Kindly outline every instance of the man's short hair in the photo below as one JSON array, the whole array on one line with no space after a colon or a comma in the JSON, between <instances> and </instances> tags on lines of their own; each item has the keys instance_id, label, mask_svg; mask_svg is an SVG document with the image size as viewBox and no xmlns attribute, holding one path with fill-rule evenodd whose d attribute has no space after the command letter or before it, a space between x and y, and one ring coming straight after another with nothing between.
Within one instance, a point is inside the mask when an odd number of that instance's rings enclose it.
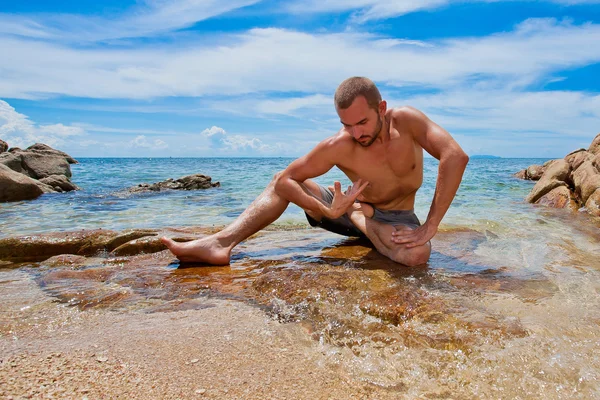
<instances>
[{"instance_id":1,"label":"man's short hair","mask_svg":"<svg viewBox=\"0 0 600 400\"><path fill-rule=\"evenodd\" d=\"M382 99L379 91L374 82L367 78L363 77L352 77L343 81L338 87L335 93L334 98L336 109L345 109L349 108L355 99L360 96L364 97L371 108L377 110Z\"/></svg>"}]
</instances>

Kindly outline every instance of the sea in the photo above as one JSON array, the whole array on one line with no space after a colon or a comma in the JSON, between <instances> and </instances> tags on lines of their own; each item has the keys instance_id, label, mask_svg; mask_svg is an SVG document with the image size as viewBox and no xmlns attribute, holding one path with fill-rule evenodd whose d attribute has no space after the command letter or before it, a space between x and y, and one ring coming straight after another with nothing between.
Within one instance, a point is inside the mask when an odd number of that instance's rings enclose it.
<instances>
[{"instance_id":1,"label":"sea","mask_svg":"<svg viewBox=\"0 0 600 400\"><path fill-rule=\"evenodd\" d=\"M33 201L0 204L0 237L69 230L102 228L120 230L130 228L161 228L167 226L220 226L233 221L262 191L276 172L283 170L292 162L293 158L81 158L72 167L72 180L81 190L63 194L46 194ZM530 165L544 163L545 159L474 158L469 164L459 190L442 224L478 228L491 226L501 230L520 229L538 214L537 209L523 201L534 183L515 179L512 174ZM213 182L220 182L221 187L208 190L155 192L132 195L125 193L126 189L142 183L152 183L197 173L211 176ZM424 159L424 183L417 195L415 210L422 222L426 219L435 188L438 163L436 159ZM275 224L294 224L306 222L303 211L292 204ZM350 183L342 172L335 168L315 180L321 185L331 185L338 179L344 188Z\"/></svg>"},{"instance_id":2,"label":"sea","mask_svg":"<svg viewBox=\"0 0 600 400\"><path fill-rule=\"evenodd\" d=\"M459 190L434 239L432 257L427 267L409 269L366 254L340 237L309 228L302 210L292 204L265 235L241 244L242 252L227 269L191 270L175 273L178 265L145 271L121 271L108 280L110 266L85 267L105 269L107 274L80 273L75 280L52 281L52 270L40 265L20 265L49 292L68 303L83 296L84 279L104 278L94 282L93 296L111 299L115 290L137 296L138 303L163 300L169 302L183 285L224 277L250 285L253 304L261 303L278 320L306 324L325 358L358 381L397 393L400 398L480 398L583 399L600 398L600 220L580 211L550 209L524 202L535 182L520 180L511 175L533 164L543 164L547 159L471 158ZM256 198L275 175L294 160L289 158L82 158L72 167L72 180L82 190L61 194L45 194L35 200L0 204L0 238L53 232L103 228L114 230L174 227L221 227L231 222ZM170 191L130 194L126 189L142 183L152 183L199 173L211 176L221 187L194 191ZM425 222L435 190L438 160L424 159L424 184L417 194L415 212ZM326 186L339 179L343 187L351 182L336 168L314 180ZM353 260L344 262L347 253Z\"/></svg>"}]
</instances>

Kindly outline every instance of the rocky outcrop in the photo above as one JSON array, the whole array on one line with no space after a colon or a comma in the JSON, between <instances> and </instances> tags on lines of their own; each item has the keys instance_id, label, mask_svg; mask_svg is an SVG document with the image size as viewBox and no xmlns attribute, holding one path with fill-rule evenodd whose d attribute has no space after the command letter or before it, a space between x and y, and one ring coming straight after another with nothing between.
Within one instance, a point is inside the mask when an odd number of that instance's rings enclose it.
<instances>
[{"instance_id":1,"label":"rocky outcrop","mask_svg":"<svg viewBox=\"0 0 600 400\"><path fill-rule=\"evenodd\" d=\"M8 144L2 140L0 138L0 153L6 152L8 149Z\"/></svg>"},{"instance_id":2,"label":"rocky outcrop","mask_svg":"<svg viewBox=\"0 0 600 400\"><path fill-rule=\"evenodd\" d=\"M89 257L99 255L127 255L145 253L153 253L167 249L159 240L159 235L166 235L177 241L188 241L202 236L206 233L213 232L204 228L190 228L186 230L166 230L162 231L151 229L137 229L120 232L102 229L94 230L85 230L73 232L61 232L0 239L0 260L16 262L35 261L41 261L56 256L65 254Z\"/></svg>"},{"instance_id":3,"label":"rocky outcrop","mask_svg":"<svg viewBox=\"0 0 600 400\"><path fill-rule=\"evenodd\" d=\"M39 182L23 174L14 171L4 165L0 164L0 202L18 201L35 199L45 192Z\"/></svg>"},{"instance_id":4,"label":"rocky outcrop","mask_svg":"<svg viewBox=\"0 0 600 400\"><path fill-rule=\"evenodd\" d=\"M541 165L532 165L527 168L522 170L512 175L520 179L537 181L541 178L547 167L551 164L553 160L551 160Z\"/></svg>"},{"instance_id":5,"label":"rocky outcrop","mask_svg":"<svg viewBox=\"0 0 600 400\"><path fill-rule=\"evenodd\" d=\"M219 182L211 183L212 177L200 174L195 174L176 179L170 179L161 182L150 184L144 183L132 188L127 189L127 192L134 193L168 190L193 190L206 189L220 186Z\"/></svg>"},{"instance_id":6,"label":"rocky outcrop","mask_svg":"<svg viewBox=\"0 0 600 400\"><path fill-rule=\"evenodd\" d=\"M78 162L67 154L43 144L37 143L24 150L17 148L12 148L5 152L0 151L0 175L3 183L0 187L0 202L12 201L29 200L36 198L43 193L66 192L80 189L68 179L72 176L70 165ZM0 139L0 150L8 145Z\"/></svg>"},{"instance_id":7,"label":"rocky outcrop","mask_svg":"<svg viewBox=\"0 0 600 400\"><path fill-rule=\"evenodd\" d=\"M517 178L534 180L541 167L543 171L538 181L525 200L529 202L556 208L567 208L573 210L578 210L583 207L592 215L600 216L600 133L594 139L588 149L580 149L570 153L562 159L550 160L542 166L534 165L515 174Z\"/></svg>"}]
</instances>

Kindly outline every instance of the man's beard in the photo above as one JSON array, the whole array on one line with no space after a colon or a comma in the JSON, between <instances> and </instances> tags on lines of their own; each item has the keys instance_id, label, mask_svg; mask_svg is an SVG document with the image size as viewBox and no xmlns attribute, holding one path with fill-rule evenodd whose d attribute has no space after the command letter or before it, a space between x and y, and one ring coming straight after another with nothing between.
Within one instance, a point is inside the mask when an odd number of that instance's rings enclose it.
<instances>
[{"instance_id":1,"label":"man's beard","mask_svg":"<svg viewBox=\"0 0 600 400\"><path fill-rule=\"evenodd\" d=\"M370 140L366 143L362 143L353 137L354 141L363 147L369 147L378 137L382 128L382 119L378 114L378 123L374 131Z\"/></svg>"}]
</instances>

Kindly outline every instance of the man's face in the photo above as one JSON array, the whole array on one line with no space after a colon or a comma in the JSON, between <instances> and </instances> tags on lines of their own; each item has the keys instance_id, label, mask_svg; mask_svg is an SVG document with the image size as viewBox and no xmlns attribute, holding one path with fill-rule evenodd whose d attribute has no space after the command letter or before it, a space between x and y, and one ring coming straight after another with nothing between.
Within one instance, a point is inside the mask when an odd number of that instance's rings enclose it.
<instances>
[{"instance_id":1,"label":"man's face","mask_svg":"<svg viewBox=\"0 0 600 400\"><path fill-rule=\"evenodd\" d=\"M366 100L363 96L358 96L347 109L338 109L337 111L345 130L351 135L355 142L364 147L370 146L378 137L382 128L383 123L382 118L380 113L369 106Z\"/></svg>"}]
</instances>

